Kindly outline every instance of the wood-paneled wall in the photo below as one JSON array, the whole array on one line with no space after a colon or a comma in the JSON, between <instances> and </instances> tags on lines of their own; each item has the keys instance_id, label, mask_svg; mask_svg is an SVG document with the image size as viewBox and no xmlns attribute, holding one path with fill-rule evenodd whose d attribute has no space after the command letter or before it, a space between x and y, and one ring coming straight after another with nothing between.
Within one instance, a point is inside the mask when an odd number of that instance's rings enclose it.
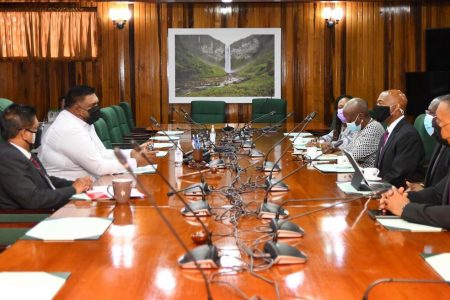
<instances>
[{"instance_id":1,"label":"wood-paneled wall","mask_svg":"<svg viewBox=\"0 0 450 300\"><path fill-rule=\"evenodd\" d=\"M379 93L386 88L405 89L405 71L425 71L425 28L450 27L450 4L446 1L424 1L399 1L349 2L328 3L320 2L238 3L232 4L232 13L221 14L222 4L204 3L156 3L136 2L128 5L132 11L133 17L122 31L114 27L108 16L109 8L118 4L114 2L95 2L78 1L80 6L97 6L100 28L99 32L100 54L98 60L73 62L55 61L0 61L0 96L18 101L37 105L41 118L49 108L56 107L58 97L64 94L71 85L83 83L95 86L104 106L124 100L131 101L135 108L138 125L147 125L149 115L155 116L164 122L180 119L168 103L167 60L167 28L191 28L282 27L282 97L288 101L288 111L295 111L297 120L312 110L317 111L320 120L329 121L332 110L332 99L343 93L351 94L366 99L373 105ZM320 12L324 6L341 6L344 10L344 17L334 29L326 28ZM247 121L250 114L250 104L229 104L228 108L229 122Z\"/></svg>"}]
</instances>

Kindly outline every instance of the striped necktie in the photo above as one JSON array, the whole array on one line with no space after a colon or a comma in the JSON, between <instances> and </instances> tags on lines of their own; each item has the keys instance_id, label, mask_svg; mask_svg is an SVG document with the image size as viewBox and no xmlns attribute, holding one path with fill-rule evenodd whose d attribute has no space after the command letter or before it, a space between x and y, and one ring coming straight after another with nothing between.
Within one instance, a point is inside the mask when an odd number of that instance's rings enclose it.
<instances>
[{"instance_id":1,"label":"striped necktie","mask_svg":"<svg viewBox=\"0 0 450 300\"><path fill-rule=\"evenodd\" d=\"M51 189L55 190L56 189L48 176L45 171L42 167L37 158L32 154L30 158L30 160L32 163L36 168L39 172L44 178Z\"/></svg>"}]
</instances>

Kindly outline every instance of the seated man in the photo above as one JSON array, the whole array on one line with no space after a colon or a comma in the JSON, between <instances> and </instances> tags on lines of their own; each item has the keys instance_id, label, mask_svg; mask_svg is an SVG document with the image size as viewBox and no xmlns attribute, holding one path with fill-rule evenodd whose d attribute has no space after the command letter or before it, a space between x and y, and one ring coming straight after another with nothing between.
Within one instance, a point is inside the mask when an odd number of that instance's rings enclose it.
<instances>
[{"instance_id":1,"label":"seated man","mask_svg":"<svg viewBox=\"0 0 450 300\"><path fill-rule=\"evenodd\" d=\"M347 127L349 131L355 133L351 141L344 149L352 153L353 156L360 166L365 167L374 167L379 142L385 131L385 130L381 124L371 118L368 112L368 105L365 100L358 98L354 98L345 104L343 113L347 122Z\"/></svg>"},{"instance_id":2,"label":"seated man","mask_svg":"<svg viewBox=\"0 0 450 300\"><path fill-rule=\"evenodd\" d=\"M55 177L48 176L45 170L35 155L30 152L33 144L36 144L36 134L39 123L36 117L36 112L34 108L29 106L17 104L11 104L4 112L0 119L1 132L5 142L0 142L0 209L46 209L59 208L68 202L69 197L76 193L80 193L91 188L92 184L92 179L88 177L78 179L74 182Z\"/></svg>"},{"instance_id":3,"label":"seated man","mask_svg":"<svg viewBox=\"0 0 450 300\"><path fill-rule=\"evenodd\" d=\"M436 185L439 182L445 177L446 177L450 170L450 148L446 142L436 136L436 133L432 125L432 121L435 116L438 105L442 99L450 99L450 94L442 96L433 99L430 103L424 119L424 126L428 134L434 137L438 140L430 160L423 183L413 183L407 182L408 190L406 191L418 191L424 188Z\"/></svg>"},{"instance_id":4,"label":"seated man","mask_svg":"<svg viewBox=\"0 0 450 300\"><path fill-rule=\"evenodd\" d=\"M124 172L125 170L115 157L113 150L105 148L98 136L93 125L100 118L100 108L98 104L99 101L93 88L86 86L74 86L65 97L65 109L61 111L56 119L47 131L43 139L42 144L39 150L39 157L46 168L49 174L72 180L77 177L89 175L98 177L104 175ZM127 161L133 169L138 165L144 165L146 164L137 151L125 150L126 155L131 158Z\"/></svg>"},{"instance_id":5,"label":"seated man","mask_svg":"<svg viewBox=\"0 0 450 300\"><path fill-rule=\"evenodd\" d=\"M411 222L440 227L450 230L449 182L450 178L448 175L437 184L417 192L404 192L403 188L398 189L394 188L383 195L380 201L380 209L388 210L406 220ZM450 143L450 96L444 100L441 100L437 109L435 118L433 121L433 126L439 138L444 142Z\"/></svg>"},{"instance_id":6,"label":"seated man","mask_svg":"<svg viewBox=\"0 0 450 300\"><path fill-rule=\"evenodd\" d=\"M404 116L407 103L407 98L400 90L389 90L381 93L377 101L377 105L374 109L375 119L380 122L384 122L387 126L387 129L380 141L378 148L375 165L380 171L379 176L390 183L396 186L405 186L405 180L412 181L422 177L420 171L425 154L423 145L419 135L413 126L408 123Z\"/></svg>"}]
</instances>

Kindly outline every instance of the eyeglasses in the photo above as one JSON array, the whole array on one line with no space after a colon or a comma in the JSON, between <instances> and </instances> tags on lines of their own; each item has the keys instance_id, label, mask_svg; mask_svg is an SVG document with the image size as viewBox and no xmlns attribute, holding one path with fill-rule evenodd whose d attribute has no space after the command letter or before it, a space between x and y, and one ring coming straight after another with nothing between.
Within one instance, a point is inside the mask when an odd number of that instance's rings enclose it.
<instances>
[{"instance_id":1,"label":"eyeglasses","mask_svg":"<svg viewBox=\"0 0 450 300\"><path fill-rule=\"evenodd\" d=\"M37 133L39 129L35 130L28 129L24 129L27 131L35 134Z\"/></svg>"}]
</instances>

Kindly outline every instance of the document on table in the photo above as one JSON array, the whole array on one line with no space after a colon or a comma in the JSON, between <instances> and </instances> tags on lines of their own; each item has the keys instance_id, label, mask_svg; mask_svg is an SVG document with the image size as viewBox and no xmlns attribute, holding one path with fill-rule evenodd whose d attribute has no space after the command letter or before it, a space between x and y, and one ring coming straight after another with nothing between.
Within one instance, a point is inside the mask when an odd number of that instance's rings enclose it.
<instances>
[{"instance_id":1,"label":"document on table","mask_svg":"<svg viewBox=\"0 0 450 300\"><path fill-rule=\"evenodd\" d=\"M376 217L376 220L387 229L391 231L400 231L423 232L439 232L443 231L443 229L439 227L435 227L421 224L411 223L400 218L380 218Z\"/></svg>"},{"instance_id":2,"label":"document on table","mask_svg":"<svg viewBox=\"0 0 450 300\"><path fill-rule=\"evenodd\" d=\"M166 148L170 148L174 146L174 143L170 142L165 142L167 143L154 143L153 146L154 149Z\"/></svg>"},{"instance_id":3,"label":"document on table","mask_svg":"<svg viewBox=\"0 0 450 300\"><path fill-rule=\"evenodd\" d=\"M86 240L97 240L105 231L109 227L113 220L112 218L84 217L65 217L63 218L49 218L39 223L28 231L22 239L36 239L46 241L63 241Z\"/></svg>"},{"instance_id":4,"label":"document on table","mask_svg":"<svg viewBox=\"0 0 450 300\"><path fill-rule=\"evenodd\" d=\"M93 189L88 191L84 193L78 194L71 196L71 199L78 200L88 200L86 201L95 200L103 200L112 199L113 197L112 195L108 193L107 188L108 190L108 186L94 186ZM130 196L132 198L142 198L146 196L135 188L132 188ZM113 192L113 188L111 186L110 190L111 194Z\"/></svg>"},{"instance_id":5,"label":"document on table","mask_svg":"<svg viewBox=\"0 0 450 300\"><path fill-rule=\"evenodd\" d=\"M0 283L1 299L38 299L42 300L47 299L53 299L62 286L63 286L70 274L69 272L0 272Z\"/></svg>"},{"instance_id":6,"label":"document on table","mask_svg":"<svg viewBox=\"0 0 450 300\"><path fill-rule=\"evenodd\" d=\"M354 170L352 166L350 165L327 164L326 164L317 164L313 166L320 171L326 173L354 173Z\"/></svg>"},{"instance_id":7,"label":"document on table","mask_svg":"<svg viewBox=\"0 0 450 300\"><path fill-rule=\"evenodd\" d=\"M293 132L289 133L284 133L284 136L295 137L297 136L302 137L312 136L312 134L308 132L301 132L300 134L297 132Z\"/></svg>"},{"instance_id":8,"label":"document on table","mask_svg":"<svg viewBox=\"0 0 450 300\"><path fill-rule=\"evenodd\" d=\"M340 190L346 194L356 194L365 195L369 195L373 193L372 191L359 191L354 188L351 184L351 182L338 182L336 183Z\"/></svg>"},{"instance_id":9,"label":"document on table","mask_svg":"<svg viewBox=\"0 0 450 300\"><path fill-rule=\"evenodd\" d=\"M168 151L159 151L156 153L156 157L165 157L168 153Z\"/></svg>"},{"instance_id":10,"label":"document on table","mask_svg":"<svg viewBox=\"0 0 450 300\"><path fill-rule=\"evenodd\" d=\"M180 139L180 137L178 136L154 136L152 137L149 138L156 141L176 141Z\"/></svg>"},{"instance_id":11,"label":"document on table","mask_svg":"<svg viewBox=\"0 0 450 300\"><path fill-rule=\"evenodd\" d=\"M422 253L421 255L428 264L432 267L434 271L440 275L445 281L450 281L450 253L434 253L430 254Z\"/></svg>"},{"instance_id":12,"label":"document on table","mask_svg":"<svg viewBox=\"0 0 450 300\"><path fill-rule=\"evenodd\" d=\"M162 134L163 136L165 132L166 135L172 136L173 135L181 135L185 132L184 131L180 131L176 130L178 131L158 131L157 134Z\"/></svg>"},{"instance_id":13,"label":"document on table","mask_svg":"<svg viewBox=\"0 0 450 300\"><path fill-rule=\"evenodd\" d=\"M157 168L157 165L155 164L151 165L149 165L141 167L137 167L134 171L135 174L148 174L155 173Z\"/></svg>"}]
</instances>

